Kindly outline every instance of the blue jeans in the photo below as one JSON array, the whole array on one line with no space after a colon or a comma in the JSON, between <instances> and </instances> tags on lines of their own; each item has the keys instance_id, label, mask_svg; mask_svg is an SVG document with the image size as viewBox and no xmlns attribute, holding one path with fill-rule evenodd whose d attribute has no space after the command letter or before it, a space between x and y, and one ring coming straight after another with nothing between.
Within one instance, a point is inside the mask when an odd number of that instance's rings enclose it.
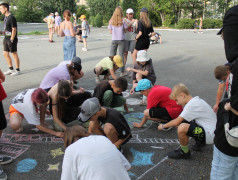
<instances>
[{"instance_id":1,"label":"blue jeans","mask_svg":"<svg viewBox=\"0 0 238 180\"><path fill-rule=\"evenodd\" d=\"M63 45L64 59L65 60L72 60L72 58L76 56L76 47L75 42L76 44L76 38L71 36L65 36Z\"/></svg>"},{"instance_id":2,"label":"blue jeans","mask_svg":"<svg viewBox=\"0 0 238 180\"><path fill-rule=\"evenodd\" d=\"M210 177L210 180L238 180L238 157L235 157L229 156L223 153L216 148L214 144L214 146L212 166Z\"/></svg>"}]
</instances>

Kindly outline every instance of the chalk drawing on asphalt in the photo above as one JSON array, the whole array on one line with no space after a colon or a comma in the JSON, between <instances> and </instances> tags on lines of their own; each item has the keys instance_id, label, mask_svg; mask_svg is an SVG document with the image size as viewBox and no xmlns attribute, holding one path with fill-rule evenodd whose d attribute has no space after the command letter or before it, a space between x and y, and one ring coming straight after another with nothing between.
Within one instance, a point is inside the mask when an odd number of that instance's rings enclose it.
<instances>
[{"instance_id":1,"label":"chalk drawing on asphalt","mask_svg":"<svg viewBox=\"0 0 238 180\"><path fill-rule=\"evenodd\" d=\"M164 147L152 146L151 147L151 148L156 149L164 149Z\"/></svg>"},{"instance_id":2,"label":"chalk drawing on asphalt","mask_svg":"<svg viewBox=\"0 0 238 180\"><path fill-rule=\"evenodd\" d=\"M129 113L124 115L125 119L127 120L128 124L132 130L132 127L133 129L133 131L143 131L148 128L152 125L152 121L148 121L144 124L143 128L134 128L133 127L133 123L136 122L138 123L141 122L141 121L143 117L143 113L139 112L135 113Z\"/></svg>"},{"instance_id":3,"label":"chalk drawing on asphalt","mask_svg":"<svg viewBox=\"0 0 238 180\"><path fill-rule=\"evenodd\" d=\"M13 157L13 159L15 159L29 149L30 145L26 145L13 143L8 143L10 142L5 143L1 142L0 145L0 154L8 155Z\"/></svg>"},{"instance_id":4,"label":"chalk drawing on asphalt","mask_svg":"<svg viewBox=\"0 0 238 180\"><path fill-rule=\"evenodd\" d=\"M127 98L126 101L127 104L130 105L139 105L141 101L141 99L135 98Z\"/></svg>"},{"instance_id":5,"label":"chalk drawing on asphalt","mask_svg":"<svg viewBox=\"0 0 238 180\"><path fill-rule=\"evenodd\" d=\"M58 171L59 169L59 167L60 163L56 163L58 164L48 164L49 166L50 167L46 170L49 171L55 170Z\"/></svg>"},{"instance_id":6,"label":"chalk drawing on asphalt","mask_svg":"<svg viewBox=\"0 0 238 180\"><path fill-rule=\"evenodd\" d=\"M30 130L37 132L40 130L37 128L34 128Z\"/></svg>"},{"instance_id":7,"label":"chalk drawing on asphalt","mask_svg":"<svg viewBox=\"0 0 238 180\"><path fill-rule=\"evenodd\" d=\"M137 178L137 177L134 173L130 172L128 172L128 174L130 177L134 177Z\"/></svg>"},{"instance_id":8,"label":"chalk drawing on asphalt","mask_svg":"<svg viewBox=\"0 0 238 180\"><path fill-rule=\"evenodd\" d=\"M37 161L34 159L25 159L23 160L19 162L18 161L17 168L17 172L18 172L22 173L29 172L34 169L37 165Z\"/></svg>"},{"instance_id":9,"label":"chalk drawing on asphalt","mask_svg":"<svg viewBox=\"0 0 238 180\"><path fill-rule=\"evenodd\" d=\"M177 139L169 139L153 138L155 137L151 138L143 138L139 137L139 134L132 134L132 138L130 139L128 143L140 143L147 144L145 143L154 144L179 144L179 140Z\"/></svg>"},{"instance_id":10,"label":"chalk drawing on asphalt","mask_svg":"<svg viewBox=\"0 0 238 180\"><path fill-rule=\"evenodd\" d=\"M64 154L64 153L61 148L59 148L57 149L51 150L51 154L53 157L54 158L63 154Z\"/></svg>"},{"instance_id":11,"label":"chalk drawing on asphalt","mask_svg":"<svg viewBox=\"0 0 238 180\"><path fill-rule=\"evenodd\" d=\"M63 143L63 139L62 138L47 134L7 134L3 133L0 142L22 142L33 143L37 143L41 142L42 143Z\"/></svg>"},{"instance_id":12,"label":"chalk drawing on asphalt","mask_svg":"<svg viewBox=\"0 0 238 180\"><path fill-rule=\"evenodd\" d=\"M133 157L133 162L130 164L133 166L142 166L153 165L152 158L154 154L153 152L141 152L134 150L136 149L130 148L131 153L132 151Z\"/></svg>"}]
</instances>

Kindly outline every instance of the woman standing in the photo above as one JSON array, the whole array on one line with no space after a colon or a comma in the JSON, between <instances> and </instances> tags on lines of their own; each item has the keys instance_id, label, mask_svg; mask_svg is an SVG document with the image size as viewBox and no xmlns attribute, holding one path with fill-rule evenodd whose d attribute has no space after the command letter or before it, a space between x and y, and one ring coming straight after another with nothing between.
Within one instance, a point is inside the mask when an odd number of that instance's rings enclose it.
<instances>
[{"instance_id":1,"label":"woman standing","mask_svg":"<svg viewBox=\"0 0 238 180\"><path fill-rule=\"evenodd\" d=\"M60 24L60 34L61 36L65 36L64 42L63 44L64 60L70 60L74 57L76 56L76 47L75 43L76 43L74 27L73 28L73 24L70 20L71 16L71 12L69 10L65 10L63 14L64 20L65 18L64 22Z\"/></svg>"},{"instance_id":2,"label":"woman standing","mask_svg":"<svg viewBox=\"0 0 238 180\"><path fill-rule=\"evenodd\" d=\"M124 34L127 28L127 24L125 22L123 18L123 15L122 8L117 6L109 22L109 26L108 27L109 31L112 35L112 40L110 52L110 56L112 56L116 55L117 51L117 47L119 47L119 54L122 58L123 63L124 61L124 42L125 38ZM121 72L120 76L124 76L126 75L124 71L125 71L125 67L124 66L121 68Z\"/></svg>"},{"instance_id":3,"label":"woman standing","mask_svg":"<svg viewBox=\"0 0 238 180\"><path fill-rule=\"evenodd\" d=\"M135 38L137 40L135 50L133 52L133 56L132 54L133 60L133 64L135 64L137 55L137 52L140 50L147 50L149 48L150 44L150 36L156 35L155 34L153 28L153 27L150 20L148 16L148 9L146 8L142 8L140 12L140 19L138 23L138 32L139 32Z\"/></svg>"}]
</instances>

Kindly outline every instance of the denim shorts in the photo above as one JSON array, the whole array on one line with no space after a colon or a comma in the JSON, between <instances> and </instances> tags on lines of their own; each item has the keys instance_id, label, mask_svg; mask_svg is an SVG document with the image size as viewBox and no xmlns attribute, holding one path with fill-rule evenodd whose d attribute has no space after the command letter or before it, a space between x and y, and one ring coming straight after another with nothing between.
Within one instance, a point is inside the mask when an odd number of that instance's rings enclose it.
<instances>
[{"instance_id":1,"label":"denim shorts","mask_svg":"<svg viewBox=\"0 0 238 180\"><path fill-rule=\"evenodd\" d=\"M210 180L238 180L238 157L229 156L223 153L217 149L215 145L214 144L213 156L211 172L210 176Z\"/></svg>"}]
</instances>

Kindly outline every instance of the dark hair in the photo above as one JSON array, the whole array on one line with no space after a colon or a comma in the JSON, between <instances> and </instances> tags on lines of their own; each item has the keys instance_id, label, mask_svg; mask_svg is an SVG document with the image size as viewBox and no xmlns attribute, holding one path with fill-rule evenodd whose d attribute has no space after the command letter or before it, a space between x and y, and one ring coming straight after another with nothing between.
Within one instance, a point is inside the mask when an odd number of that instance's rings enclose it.
<instances>
[{"instance_id":1,"label":"dark hair","mask_svg":"<svg viewBox=\"0 0 238 180\"><path fill-rule=\"evenodd\" d=\"M71 84L69 81L65 80L59 80L58 85L58 101L57 106L58 112L58 116L61 120L62 117L63 119L64 113L65 108L64 108L66 104L65 99L61 98L64 97L70 97L72 93L72 89Z\"/></svg>"},{"instance_id":2,"label":"dark hair","mask_svg":"<svg viewBox=\"0 0 238 180\"><path fill-rule=\"evenodd\" d=\"M44 89L40 88L36 89L35 89L32 94L31 97L31 99L35 108L37 113L38 113L37 103L41 104L46 103L48 102L49 98L48 94L47 93Z\"/></svg>"},{"instance_id":3,"label":"dark hair","mask_svg":"<svg viewBox=\"0 0 238 180\"><path fill-rule=\"evenodd\" d=\"M123 77L121 77L117 78L114 82L116 87L121 89L122 91L126 91L127 90L128 84L127 79Z\"/></svg>"},{"instance_id":4,"label":"dark hair","mask_svg":"<svg viewBox=\"0 0 238 180\"><path fill-rule=\"evenodd\" d=\"M79 139L83 137L85 137L89 136L89 134L87 130L81 126L79 125L75 125L71 127L67 127L65 132L64 135L64 145L66 148L73 143Z\"/></svg>"},{"instance_id":5,"label":"dark hair","mask_svg":"<svg viewBox=\"0 0 238 180\"><path fill-rule=\"evenodd\" d=\"M78 69L76 69L74 65L70 64L67 65L68 73L69 71L71 81L75 80L74 79L75 74L75 70L78 71L79 75L82 68L82 66L81 65L77 65L78 67Z\"/></svg>"},{"instance_id":6,"label":"dark hair","mask_svg":"<svg viewBox=\"0 0 238 180\"><path fill-rule=\"evenodd\" d=\"M71 16L71 12L69 10L65 10L63 14L63 18L64 16L66 20L70 20Z\"/></svg>"},{"instance_id":7,"label":"dark hair","mask_svg":"<svg viewBox=\"0 0 238 180\"><path fill-rule=\"evenodd\" d=\"M109 57L113 63L113 60L114 56L109 56Z\"/></svg>"},{"instance_id":8,"label":"dark hair","mask_svg":"<svg viewBox=\"0 0 238 180\"><path fill-rule=\"evenodd\" d=\"M5 6L3 7L7 8L8 12L9 10L9 4L7 3L1 3L0 6Z\"/></svg>"},{"instance_id":9,"label":"dark hair","mask_svg":"<svg viewBox=\"0 0 238 180\"><path fill-rule=\"evenodd\" d=\"M224 65L219 65L221 66L217 66L214 70L214 74L216 79L220 80L226 76L227 76L228 70L229 72L229 67L228 67Z\"/></svg>"}]
</instances>

